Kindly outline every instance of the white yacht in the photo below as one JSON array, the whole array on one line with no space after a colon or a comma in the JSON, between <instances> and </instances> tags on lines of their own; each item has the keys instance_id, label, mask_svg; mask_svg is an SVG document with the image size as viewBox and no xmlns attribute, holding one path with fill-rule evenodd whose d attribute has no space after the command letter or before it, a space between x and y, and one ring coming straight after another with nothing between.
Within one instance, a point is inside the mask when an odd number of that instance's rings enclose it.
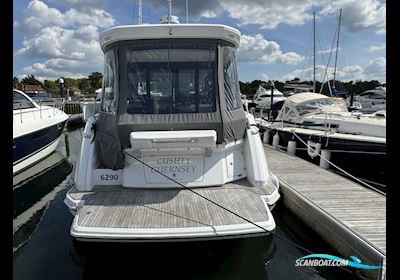
<instances>
[{"instance_id":1,"label":"white yacht","mask_svg":"<svg viewBox=\"0 0 400 280\"><path fill-rule=\"evenodd\" d=\"M258 119L257 121L261 127L269 133L271 142L273 136L277 135L274 145L279 145L284 148L288 147L289 140L295 141L298 148L307 150L307 148L295 135L301 138L301 139L319 152L323 150L327 152L325 155L330 157L331 161L341 166L344 164L366 170L377 170L384 166L386 151L386 116L385 112L377 112L373 114L365 114L357 112L348 112L346 101L342 98L329 97L321 94L309 92L305 93L299 93L291 96L286 99L276 119L272 121ZM309 156L313 158L317 155L308 149Z\"/></svg>"},{"instance_id":2,"label":"white yacht","mask_svg":"<svg viewBox=\"0 0 400 280\"><path fill-rule=\"evenodd\" d=\"M269 170L262 143L253 116L243 111L239 87L235 54L239 45L240 31L224 25L202 24L154 24L150 25L131 25L114 27L100 34L100 44L104 54L105 63L102 102L99 114L92 117L86 123L80 157L77 163L73 187L68 192L64 201L75 216L70 231L71 235L81 241L139 241L160 241L214 239L267 235L275 228L275 222L270 210L280 197L278 180Z\"/></svg>"},{"instance_id":3,"label":"white yacht","mask_svg":"<svg viewBox=\"0 0 400 280\"><path fill-rule=\"evenodd\" d=\"M272 95L271 89L266 89L261 85L260 84L253 99L253 102L256 106L256 108L261 109L270 109L271 105L271 93ZM285 100L285 97L283 93L276 89L274 89L273 94L273 100L272 104Z\"/></svg>"},{"instance_id":4,"label":"white yacht","mask_svg":"<svg viewBox=\"0 0 400 280\"><path fill-rule=\"evenodd\" d=\"M13 175L18 173L47 156L53 152L57 146L66 122L69 116L58 108L47 106L40 106L35 102L31 98L21 91L13 89Z\"/></svg>"},{"instance_id":5,"label":"white yacht","mask_svg":"<svg viewBox=\"0 0 400 280\"><path fill-rule=\"evenodd\" d=\"M361 112L368 112L370 113L382 110L386 110L386 87L378 87L374 89L366 91L358 95L355 95L353 105L357 106Z\"/></svg>"}]
</instances>

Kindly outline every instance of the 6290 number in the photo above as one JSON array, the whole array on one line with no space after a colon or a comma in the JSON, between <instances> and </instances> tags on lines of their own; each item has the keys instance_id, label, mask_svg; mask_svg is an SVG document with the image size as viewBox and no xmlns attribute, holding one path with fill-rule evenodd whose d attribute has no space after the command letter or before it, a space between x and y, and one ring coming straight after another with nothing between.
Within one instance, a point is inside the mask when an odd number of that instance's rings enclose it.
<instances>
[{"instance_id":1,"label":"6290 number","mask_svg":"<svg viewBox=\"0 0 400 280\"><path fill-rule=\"evenodd\" d=\"M119 176L118 178L118 174L101 174L100 176L100 180L105 181L107 181L118 180Z\"/></svg>"}]
</instances>

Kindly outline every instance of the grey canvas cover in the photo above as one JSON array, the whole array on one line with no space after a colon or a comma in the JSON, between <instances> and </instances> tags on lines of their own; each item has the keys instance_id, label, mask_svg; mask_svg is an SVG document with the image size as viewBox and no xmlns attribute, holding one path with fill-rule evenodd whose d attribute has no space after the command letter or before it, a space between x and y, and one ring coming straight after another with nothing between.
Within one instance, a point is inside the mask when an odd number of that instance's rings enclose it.
<instances>
[{"instance_id":1,"label":"grey canvas cover","mask_svg":"<svg viewBox=\"0 0 400 280\"><path fill-rule=\"evenodd\" d=\"M120 66L115 68L116 73L104 75L102 109L99 114L96 127L97 132L96 141L97 156L100 164L108 168L121 168L123 164L123 157L122 150L130 146L129 136L132 131L202 130L209 129L217 131L217 143L231 142L244 137L246 119L241 103L235 58L235 48L222 41L212 40L144 40L134 42L130 41L114 43L106 51L106 58L108 52L118 53L118 59L114 64ZM110 76L119 78L114 80L119 82L115 89L110 90ZM117 108L116 112L103 104L113 104L112 108ZM104 71L112 72L107 65ZM106 65L111 62L106 60Z\"/></svg>"}]
</instances>

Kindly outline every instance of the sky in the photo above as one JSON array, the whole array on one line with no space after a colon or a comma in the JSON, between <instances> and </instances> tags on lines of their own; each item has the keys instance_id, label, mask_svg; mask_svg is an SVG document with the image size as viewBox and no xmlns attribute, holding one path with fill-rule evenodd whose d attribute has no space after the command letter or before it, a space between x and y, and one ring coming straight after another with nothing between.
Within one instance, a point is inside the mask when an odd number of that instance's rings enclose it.
<instances>
[{"instance_id":1,"label":"sky","mask_svg":"<svg viewBox=\"0 0 400 280\"><path fill-rule=\"evenodd\" d=\"M338 24L339 10L342 8L336 76L339 81L362 80L377 80L382 83L386 83L386 0L212 0L188 0L188 23L224 24L238 29L241 33L241 40L237 55L239 78L242 82L250 82L257 79L287 81L296 77L303 81L313 80L313 42L312 38L313 22L313 11L316 15L316 79L321 82L326 74L329 79L333 78L335 55L330 49L336 49L334 39ZM103 55L98 42L99 34L110 27L122 25L138 24L138 0L13 0L13 74L20 79L31 74L41 81L45 79L54 80L62 76L73 78L86 77L93 72L103 72ZM143 22L151 24L159 23L160 18L168 13L167 0L142 0ZM186 23L186 0L173 0L172 5L172 14L178 16L181 23Z\"/></svg>"}]
</instances>

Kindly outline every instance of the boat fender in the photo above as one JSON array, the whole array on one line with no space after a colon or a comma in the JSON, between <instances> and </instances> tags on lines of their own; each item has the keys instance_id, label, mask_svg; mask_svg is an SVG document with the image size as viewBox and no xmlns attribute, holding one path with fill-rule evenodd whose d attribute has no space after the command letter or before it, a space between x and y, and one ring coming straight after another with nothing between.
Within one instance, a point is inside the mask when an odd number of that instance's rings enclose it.
<instances>
[{"instance_id":1,"label":"boat fender","mask_svg":"<svg viewBox=\"0 0 400 280\"><path fill-rule=\"evenodd\" d=\"M279 137L278 131L277 131L273 138L273 144L272 142L273 147L278 147L279 141L280 140Z\"/></svg>"},{"instance_id":2,"label":"boat fender","mask_svg":"<svg viewBox=\"0 0 400 280\"><path fill-rule=\"evenodd\" d=\"M270 138L270 134L268 130L266 130L263 135L263 142L267 144L269 143Z\"/></svg>"},{"instance_id":3,"label":"boat fender","mask_svg":"<svg viewBox=\"0 0 400 280\"><path fill-rule=\"evenodd\" d=\"M287 153L291 155L295 155L296 154L297 142L293 139L289 141L288 144L287 149Z\"/></svg>"},{"instance_id":4,"label":"boat fender","mask_svg":"<svg viewBox=\"0 0 400 280\"><path fill-rule=\"evenodd\" d=\"M330 165L330 163L331 151L323 149L322 149L321 153L320 164L319 164L321 168L328 169Z\"/></svg>"},{"instance_id":5,"label":"boat fender","mask_svg":"<svg viewBox=\"0 0 400 280\"><path fill-rule=\"evenodd\" d=\"M308 140L307 143L307 150L308 154L311 158L315 158L320 153L321 147L322 146L321 143L316 143L310 140Z\"/></svg>"}]
</instances>

